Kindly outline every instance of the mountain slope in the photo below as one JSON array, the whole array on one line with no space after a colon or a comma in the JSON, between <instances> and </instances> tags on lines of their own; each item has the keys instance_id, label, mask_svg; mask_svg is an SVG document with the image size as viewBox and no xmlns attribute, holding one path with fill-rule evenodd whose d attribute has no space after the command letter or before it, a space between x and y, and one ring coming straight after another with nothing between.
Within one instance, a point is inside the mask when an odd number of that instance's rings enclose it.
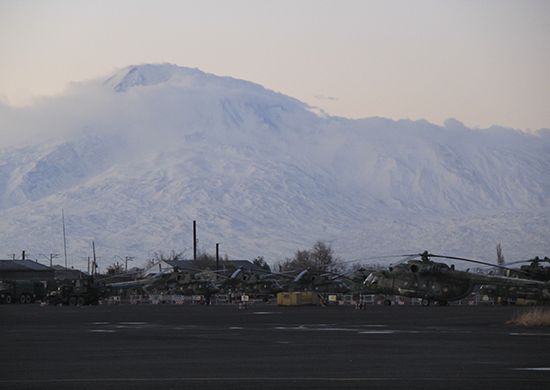
<instances>
[{"instance_id":1,"label":"mountain slope","mask_svg":"<svg viewBox=\"0 0 550 390\"><path fill-rule=\"evenodd\" d=\"M65 210L70 264L80 267L91 253L91 241L95 241L103 268L116 261L115 256L135 256L140 263L157 251L184 250L191 255L193 219L198 221L200 249L212 252L216 242L232 259L264 256L269 263L292 256L296 250L310 248L317 239L331 243L337 255L346 260L429 249L434 252L493 260L496 243L501 243L507 256L521 259L550 252L550 136L543 130L534 135L497 127L483 130L469 129L456 120L448 120L443 128L423 121L370 118L356 120L320 115L303 103L250 82L207 74L198 70L163 64L128 67L110 78L76 86L65 96L53 98L18 112L7 112L1 125L12 124L19 131L35 132L39 129L57 129L47 134L48 142L33 142L0 151L0 216L5 224L0 233L5 253L18 253L24 249L32 256L62 252L61 209ZM16 118L37 117L35 124Z\"/></svg>"}]
</instances>

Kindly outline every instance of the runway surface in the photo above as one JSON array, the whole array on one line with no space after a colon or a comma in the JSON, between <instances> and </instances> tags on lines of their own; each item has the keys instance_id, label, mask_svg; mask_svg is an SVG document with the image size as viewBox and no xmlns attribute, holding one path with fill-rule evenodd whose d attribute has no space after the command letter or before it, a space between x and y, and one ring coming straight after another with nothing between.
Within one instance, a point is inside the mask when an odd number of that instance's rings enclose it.
<instances>
[{"instance_id":1,"label":"runway surface","mask_svg":"<svg viewBox=\"0 0 550 390\"><path fill-rule=\"evenodd\" d=\"M190 389L363 389L367 388L440 389L550 389L550 328L528 328L505 325L522 308L493 306L451 306L447 307L395 306L369 306L364 310L356 310L352 307L281 307L270 305L251 306L246 311L234 306L165 305L70 307L41 307L37 305L0 305L0 389Z\"/></svg>"}]
</instances>

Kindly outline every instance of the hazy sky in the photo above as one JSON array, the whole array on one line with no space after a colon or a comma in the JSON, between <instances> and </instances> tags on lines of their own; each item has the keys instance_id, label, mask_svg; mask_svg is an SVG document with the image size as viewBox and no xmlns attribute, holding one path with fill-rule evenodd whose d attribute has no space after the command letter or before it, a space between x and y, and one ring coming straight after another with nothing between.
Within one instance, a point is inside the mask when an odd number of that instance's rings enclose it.
<instances>
[{"instance_id":1,"label":"hazy sky","mask_svg":"<svg viewBox=\"0 0 550 390\"><path fill-rule=\"evenodd\" d=\"M550 1L509 0L367 1L326 0L226 1L91 0L41 1L0 0L0 101L16 105L28 103L33 95L53 95L61 93L68 83L108 76L118 69L134 64L168 62L187 67L196 67L209 73L249 80L323 109L329 114L354 118L378 116L394 119L425 119L438 125L452 116L470 127L508 126L520 129L550 128Z\"/></svg>"}]
</instances>

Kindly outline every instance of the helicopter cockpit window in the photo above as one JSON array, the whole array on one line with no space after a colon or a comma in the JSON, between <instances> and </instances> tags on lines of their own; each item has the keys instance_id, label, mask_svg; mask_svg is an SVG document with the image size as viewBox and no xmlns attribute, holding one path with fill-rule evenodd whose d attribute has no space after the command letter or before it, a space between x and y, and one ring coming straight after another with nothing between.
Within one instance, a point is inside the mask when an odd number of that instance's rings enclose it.
<instances>
[{"instance_id":1,"label":"helicopter cockpit window","mask_svg":"<svg viewBox=\"0 0 550 390\"><path fill-rule=\"evenodd\" d=\"M379 276L375 275L372 272L367 278L365 281L366 286L367 285L370 285L377 284L379 280Z\"/></svg>"}]
</instances>

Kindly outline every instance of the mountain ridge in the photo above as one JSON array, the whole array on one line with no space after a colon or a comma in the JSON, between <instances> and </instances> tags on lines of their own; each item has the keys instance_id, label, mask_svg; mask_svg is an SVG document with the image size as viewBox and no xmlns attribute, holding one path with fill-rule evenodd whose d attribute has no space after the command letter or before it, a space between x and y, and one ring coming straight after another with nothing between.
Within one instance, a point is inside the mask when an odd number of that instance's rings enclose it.
<instances>
[{"instance_id":1,"label":"mountain ridge","mask_svg":"<svg viewBox=\"0 0 550 390\"><path fill-rule=\"evenodd\" d=\"M216 243L221 243L221 250L232 258L264 256L269 263L292 256L296 250L310 248L317 239L331 243L337 255L346 260L428 249L434 252L492 260L498 243L515 258L545 255L550 249L550 157L550 138L544 130L534 135L496 126L485 130L469 129L453 118L440 127L426 121L392 120L381 118L348 119L317 114L305 103L250 82L217 76L170 64L131 66L106 79L98 80L94 89L84 86L75 89L76 101L91 101L90 108L79 106L73 117L58 123L53 114L67 111L67 98L53 98L47 102L53 117L42 116L34 128L62 128L64 137L51 134L51 142L0 150L0 216L7 225L0 233L7 254L24 250L37 257L41 253L59 253L62 247L60 213L65 209L70 259L80 267L94 240L108 266L116 256L134 256L144 261L156 251L184 250L190 253L192 220L198 220L200 248L210 252ZM28 113L43 112L30 106Z\"/></svg>"}]
</instances>

